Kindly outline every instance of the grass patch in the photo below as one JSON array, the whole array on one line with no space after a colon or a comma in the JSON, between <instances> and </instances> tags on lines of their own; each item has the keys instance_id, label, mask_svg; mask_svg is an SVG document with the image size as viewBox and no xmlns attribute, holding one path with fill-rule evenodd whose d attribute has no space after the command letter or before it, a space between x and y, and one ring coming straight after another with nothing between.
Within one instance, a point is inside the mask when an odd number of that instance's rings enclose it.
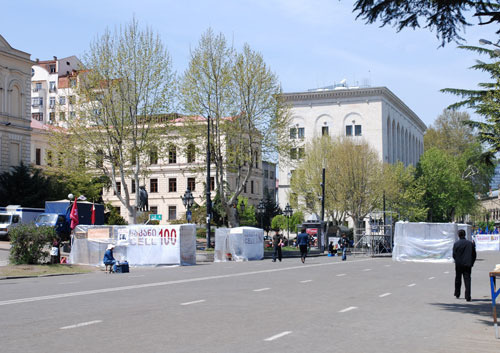
<instances>
[{"instance_id":1,"label":"grass patch","mask_svg":"<svg viewBox=\"0 0 500 353\"><path fill-rule=\"evenodd\" d=\"M284 246L286 247L282 247L282 251L299 251L299 248L290 246ZM272 252L274 251L273 247L268 247L270 248L265 248L263 249L267 252Z\"/></svg>"},{"instance_id":2,"label":"grass patch","mask_svg":"<svg viewBox=\"0 0 500 353\"><path fill-rule=\"evenodd\" d=\"M87 273L92 272L97 270L97 268L88 266L72 265L55 264L51 265L12 265L4 266L0 267L0 277L7 277L30 276L36 276L56 274L70 274Z\"/></svg>"}]
</instances>

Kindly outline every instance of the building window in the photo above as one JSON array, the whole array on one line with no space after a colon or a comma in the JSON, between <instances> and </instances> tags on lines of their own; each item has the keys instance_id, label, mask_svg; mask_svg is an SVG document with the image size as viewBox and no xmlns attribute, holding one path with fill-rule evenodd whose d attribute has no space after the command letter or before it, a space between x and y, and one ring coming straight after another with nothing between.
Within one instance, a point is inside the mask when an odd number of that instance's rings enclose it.
<instances>
[{"instance_id":1,"label":"building window","mask_svg":"<svg viewBox=\"0 0 500 353\"><path fill-rule=\"evenodd\" d=\"M55 97L50 97L49 100L49 108L53 109L54 107L55 109Z\"/></svg>"},{"instance_id":2,"label":"building window","mask_svg":"<svg viewBox=\"0 0 500 353\"><path fill-rule=\"evenodd\" d=\"M169 164L173 164L177 163L176 158L176 147L172 145L169 148Z\"/></svg>"},{"instance_id":3,"label":"building window","mask_svg":"<svg viewBox=\"0 0 500 353\"><path fill-rule=\"evenodd\" d=\"M60 111L59 116L60 121L64 121L66 120L66 116L65 112L61 112Z\"/></svg>"},{"instance_id":4,"label":"building window","mask_svg":"<svg viewBox=\"0 0 500 353\"><path fill-rule=\"evenodd\" d=\"M269 174L268 170L264 170L264 178L266 178L267 179L269 175Z\"/></svg>"},{"instance_id":5,"label":"building window","mask_svg":"<svg viewBox=\"0 0 500 353\"><path fill-rule=\"evenodd\" d=\"M40 83L35 83L35 88L34 86L33 92L37 92L41 90L42 88L42 84Z\"/></svg>"},{"instance_id":6,"label":"building window","mask_svg":"<svg viewBox=\"0 0 500 353\"><path fill-rule=\"evenodd\" d=\"M329 130L328 126L323 126L322 129L322 136L328 136L329 134Z\"/></svg>"},{"instance_id":7,"label":"building window","mask_svg":"<svg viewBox=\"0 0 500 353\"><path fill-rule=\"evenodd\" d=\"M247 193L247 187L246 182L243 186L243 192L246 193Z\"/></svg>"},{"instance_id":8,"label":"building window","mask_svg":"<svg viewBox=\"0 0 500 353\"><path fill-rule=\"evenodd\" d=\"M254 192L254 182L255 181L251 180L251 194L255 193Z\"/></svg>"},{"instance_id":9,"label":"building window","mask_svg":"<svg viewBox=\"0 0 500 353\"><path fill-rule=\"evenodd\" d=\"M270 171L270 175L269 179L274 179L274 171Z\"/></svg>"},{"instance_id":10,"label":"building window","mask_svg":"<svg viewBox=\"0 0 500 353\"><path fill-rule=\"evenodd\" d=\"M293 128L290 128L290 139L296 139L297 137L297 130L294 126Z\"/></svg>"},{"instance_id":11,"label":"building window","mask_svg":"<svg viewBox=\"0 0 500 353\"><path fill-rule=\"evenodd\" d=\"M298 129L298 138L300 139L304 139L305 137L305 128L301 127L299 128Z\"/></svg>"},{"instance_id":12,"label":"building window","mask_svg":"<svg viewBox=\"0 0 500 353\"><path fill-rule=\"evenodd\" d=\"M54 92L56 91L55 82L56 81L50 81L49 84L49 90L50 92Z\"/></svg>"},{"instance_id":13,"label":"building window","mask_svg":"<svg viewBox=\"0 0 500 353\"><path fill-rule=\"evenodd\" d=\"M56 73L56 66L55 64L51 64L50 66L49 64L49 72L52 73Z\"/></svg>"},{"instance_id":14,"label":"building window","mask_svg":"<svg viewBox=\"0 0 500 353\"><path fill-rule=\"evenodd\" d=\"M104 153L102 150L97 150L96 153L95 158L96 156L95 164L96 168L101 168L103 167Z\"/></svg>"},{"instance_id":15,"label":"building window","mask_svg":"<svg viewBox=\"0 0 500 353\"><path fill-rule=\"evenodd\" d=\"M35 120L39 121L43 121L43 113L32 113L32 119Z\"/></svg>"},{"instance_id":16,"label":"building window","mask_svg":"<svg viewBox=\"0 0 500 353\"><path fill-rule=\"evenodd\" d=\"M69 104L71 105L75 104L75 96L72 95L68 97Z\"/></svg>"},{"instance_id":17,"label":"building window","mask_svg":"<svg viewBox=\"0 0 500 353\"><path fill-rule=\"evenodd\" d=\"M171 220L176 220L176 206L169 206L168 209L168 219Z\"/></svg>"},{"instance_id":18,"label":"building window","mask_svg":"<svg viewBox=\"0 0 500 353\"><path fill-rule=\"evenodd\" d=\"M74 119L76 116L76 112L74 111L70 111L70 119Z\"/></svg>"},{"instance_id":19,"label":"building window","mask_svg":"<svg viewBox=\"0 0 500 353\"><path fill-rule=\"evenodd\" d=\"M215 189L215 181L214 177L210 177L210 191L214 191Z\"/></svg>"},{"instance_id":20,"label":"building window","mask_svg":"<svg viewBox=\"0 0 500 353\"><path fill-rule=\"evenodd\" d=\"M187 178L187 186L190 191L195 191L195 187L196 183L195 182L195 178Z\"/></svg>"},{"instance_id":21,"label":"building window","mask_svg":"<svg viewBox=\"0 0 500 353\"><path fill-rule=\"evenodd\" d=\"M355 125L355 136L362 136L362 126L360 125Z\"/></svg>"},{"instance_id":22,"label":"building window","mask_svg":"<svg viewBox=\"0 0 500 353\"><path fill-rule=\"evenodd\" d=\"M150 179L150 193L157 193L158 191L158 179Z\"/></svg>"},{"instance_id":23,"label":"building window","mask_svg":"<svg viewBox=\"0 0 500 353\"><path fill-rule=\"evenodd\" d=\"M133 195L136 191L136 187L135 180L132 179L131 182L131 192Z\"/></svg>"},{"instance_id":24,"label":"building window","mask_svg":"<svg viewBox=\"0 0 500 353\"><path fill-rule=\"evenodd\" d=\"M61 105L65 105L66 103L66 97L64 96L60 96L59 99L59 104Z\"/></svg>"},{"instance_id":25,"label":"building window","mask_svg":"<svg viewBox=\"0 0 500 353\"><path fill-rule=\"evenodd\" d=\"M35 161L36 165L41 165L41 150L40 148L36 148L36 153L34 154L36 154L35 158L36 162Z\"/></svg>"},{"instance_id":26,"label":"building window","mask_svg":"<svg viewBox=\"0 0 500 353\"><path fill-rule=\"evenodd\" d=\"M187 163L194 163L195 161L195 146L193 144L189 144L187 150Z\"/></svg>"},{"instance_id":27,"label":"building window","mask_svg":"<svg viewBox=\"0 0 500 353\"><path fill-rule=\"evenodd\" d=\"M121 192L121 182L116 182L116 190L114 190L114 195L117 195L117 193L120 194Z\"/></svg>"},{"instance_id":28,"label":"building window","mask_svg":"<svg viewBox=\"0 0 500 353\"><path fill-rule=\"evenodd\" d=\"M53 122L55 119L55 112L49 112L49 122Z\"/></svg>"},{"instance_id":29,"label":"building window","mask_svg":"<svg viewBox=\"0 0 500 353\"><path fill-rule=\"evenodd\" d=\"M290 158L293 159L297 159L297 148L292 148L290 151Z\"/></svg>"},{"instance_id":30,"label":"building window","mask_svg":"<svg viewBox=\"0 0 500 353\"><path fill-rule=\"evenodd\" d=\"M153 214L158 214L158 207L156 206L150 206L149 209L150 207L150 212Z\"/></svg>"},{"instance_id":31,"label":"building window","mask_svg":"<svg viewBox=\"0 0 500 353\"><path fill-rule=\"evenodd\" d=\"M169 178L169 192L177 192L177 187L176 178Z\"/></svg>"},{"instance_id":32,"label":"building window","mask_svg":"<svg viewBox=\"0 0 500 353\"><path fill-rule=\"evenodd\" d=\"M43 97L33 97L32 100L32 106L34 107L43 106Z\"/></svg>"},{"instance_id":33,"label":"building window","mask_svg":"<svg viewBox=\"0 0 500 353\"><path fill-rule=\"evenodd\" d=\"M76 86L76 79L70 79L70 86L71 88L75 88Z\"/></svg>"},{"instance_id":34,"label":"building window","mask_svg":"<svg viewBox=\"0 0 500 353\"><path fill-rule=\"evenodd\" d=\"M158 152L156 148L152 148L150 151L149 155L150 159L150 164L158 164Z\"/></svg>"},{"instance_id":35,"label":"building window","mask_svg":"<svg viewBox=\"0 0 500 353\"><path fill-rule=\"evenodd\" d=\"M346 128L346 136L352 136L352 125L347 125Z\"/></svg>"},{"instance_id":36,"label":"building window","mask_svg":"<svg viewBox=\"0 0 500 353\"><path fill-rule=\"evenodd\" d=\"M300 147L299 149L298 147L298 159L303 159L305 156L305 149L304 147Z\"/></svg>"}]
</instances>

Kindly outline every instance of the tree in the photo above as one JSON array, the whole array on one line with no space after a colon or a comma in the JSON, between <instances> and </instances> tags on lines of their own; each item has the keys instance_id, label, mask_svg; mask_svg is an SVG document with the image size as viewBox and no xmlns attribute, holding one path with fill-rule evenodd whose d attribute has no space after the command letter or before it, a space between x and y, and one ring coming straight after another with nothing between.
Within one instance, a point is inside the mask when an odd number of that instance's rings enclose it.
<instances>
[{"instance_id":1,"label":"tree","mask_svg":"<svg viewBox=\"0 0 500 353\"><path fill-rule=\"evenodd\" d=\"M269 231L271 227L271 220L277 215L281 213L281 210L270 193L266 189L264 193L264 203L265 209L264 213L265 214L258 216L263 218L262 220L263 228L267 231Z\"/></svg>"},{"instance_id":2,"label":"tree","mask_svg":"<svg viewBox=\"0 0 500 353\"><path fill-rule=\"evenodd\" d=\"M466 18L467 12L474 11L474 16L479 17L479 25L500 23L500 4L498 0L489 1L477 0L457 0L453 1L443 0L430 1L426 0L409 0L405 1L397 0L356 0L353 12L357 12L357 18L361 18L370 24L379 20L382 22L381 27L391 23L396 27L398 32L405 28L420 28L422 23L423 27L436 32L436 35L441 41L442 46L449 42L463 40L459 33L467 26L471 25Z\"/></svg>"},{"instance_id":3,"label":"tree","mask_svg":"<svg viewBox=\"0 0 500 353\"><path fill-rule=\"evenodd\" d=\"M186 113L204 117L211 126L211 152L216 174L216 187L230 227L239 226L238 215L235 208L239 196L248 182L256 164L263 155L279 151L285 138L289 119L286 108L283 104L278 79L266 65L261 54L254 51L246 44L240 53L229 47L223 34L215 35L210 28L202 35L197 48L192 51L189 66L183 76L181 87L181 101ZM206 140L205 130L199 120L192 118L193 128L183 129L187 139L195 141Z\"/></svg>"},{"instance_id":4,"label":"tree","mask_svg":"<svg viewBox=\"0 0 500 353\"><path fill-rule=\"evenodd\" d=\"M380 204L383 192L382 163L375 152L366 141L343 137L333 139L327 135L313 140L306 147L305 157L298 166L292 177L291 186L292 193L298 196L294 202L298 202L298 206L310 212L319 213L321 192L322 169L324 165L326 172L325 195L325 212L327 216L339 224L348 216L352 218L357 229L360 221Z\"/></svg>"},{"instance_id":5,"label":"tree","mask_svg":"<svg viewBox=\"0 0 500 353\"><path fill-rule=\"evenodd\" d=\"M423 221L427 219L427 214L428 210L424 202L425 190L421 184L417 183L415 166L411 165L405 168L402 161L392 165L388 164L384 165L384 191L387 204L391 210L397 213L399 219L414 221Z\"/></svg>"},{"instance_id":6,"label":"tree","mask_svg":"<svg viewBox=\"0 0 500 353\"><path fill-rule=\"evenodd\" d=\"M108 29L90 45L90 49L84 58L86 70L80 73L76 89L78 100L78 118L68 120L68 132L86 158L95 161L95 167L108 177L118 198L129 214L129 223L135 223L139 199L131 200L130 178L139 186L141 177L145 177L152 153L159 154L164 146L162 137L167 129L166 123L159 124L157 119L159 115L168 112L172 103L174 83L170 57L159 37L149 29L141 30L134 18L130 23L111 33ZM120 191L116 184L120 182Z\"/></svg>"},{"instance_id":7,"label":"tree","mask_svg":"<svg viewBox=\"0 0 500 353\"><path fill-rule=\"evenodd\" d=\"M478 61L471 69L483 71L489 74L493 81L479 84L480 89L475 90L446 88L440 91L457 95L465 99L450 106L449 109L455 109L463 107L472 108L478 115L483 117L484 121L477 121L469 120L465 122L471 127L478 130L478 137L481 143L485 144L488 148L482 155L484 161L492 165L496 153L500 151L500 55L498 50L491 50L479 47L471 46L460 46L460 48L488 55L491 61L489 62Z\"/></svg>"},{"instance_id":8,"label":"tree","mask_svg":"<svg viewBox=\"0 0 500 353\"><path fill-rule=\"evenodd\" d=\"M43 175L42 170L22 164L14 167L10 171L0 174L0 206L15 205L20 205L26 207L34 207L45 208L45 201L56 200L65 198L67 194L64 185L60 184L55 178Z\"/></svg>"},{"instance_id":9,"label":"tree","mask_svg":"<svg viewBox=\"0 0 500 353\"><path fill-rule=\"evenodd\" d=\"M457 158L442 150L436 148L432 148L424 153L421 157L416 171L417 181L425 193L423 197L425 204L428 209L428 213L427 220L433 222L451 222L471 212L476 205L473 188L471 182L462 176L462 172Z\"/></svg>"}]
</instances>

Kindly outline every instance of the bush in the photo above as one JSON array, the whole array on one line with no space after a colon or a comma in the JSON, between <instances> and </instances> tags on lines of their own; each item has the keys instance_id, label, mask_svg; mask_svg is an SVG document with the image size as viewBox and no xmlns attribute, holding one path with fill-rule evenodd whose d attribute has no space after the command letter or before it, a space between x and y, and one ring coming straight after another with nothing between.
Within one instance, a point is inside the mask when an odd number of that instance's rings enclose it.
<instances>
[{"instance_id":1,"label":"bush","mask_svg":"<svg viewBox=\"0 0 500 353\"><path fill-rule=\"evenodd\" d=\"M10 257L9 258L10 262L14 264L36 264L45 259L49 254L45 246L52 243L52 242L57 236L54 228L47 226L37 227L33 224L20 224L9 229L9 233L11 241Z\"/></svg>"}]
</instances>

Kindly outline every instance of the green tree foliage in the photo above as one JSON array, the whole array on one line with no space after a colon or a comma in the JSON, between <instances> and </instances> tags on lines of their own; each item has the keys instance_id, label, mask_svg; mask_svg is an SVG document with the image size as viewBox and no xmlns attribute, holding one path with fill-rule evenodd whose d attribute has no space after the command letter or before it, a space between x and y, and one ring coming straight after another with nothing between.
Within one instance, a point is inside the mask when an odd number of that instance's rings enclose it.
<instances>
[{"instance_id":1,"label":"green tree foliage","mask_svg":"<svg viewBox=\"0 0 500 353\"><path fill-rule=\"evenodd\" d=\"M298 211L293 213L293 214L289 219L285 216L281 214L276 216L272 218L271 224L272 230L277 228L281 230L286 232L289 228L291 233L296 233L297 229L297 226L301 225L304 221L304 214L300 211Z\"/></svg>"},{"instance_id":2,"label":"green tree foliage","mask_svg":"<svg viewBox=\"0 0 500 353\"><path fill-rule=\"evenodd\" d=\"M215 166L217 191L228 222L231 227L239 225L238 216L234 207L245 186L249 181L255 167L263 155L279 152L285 142L289 119L288 112L282 101L280 86L276 75L267 67L261 54L253 50L245 44L242 51L238 52L231 48L222 34L215 35L210 28L202 36L197 47L192 51L189 65L183 76L181 86L181 103L188 114L210 118L211 134L211 160ZM185 120L194 126L182 129L186 139L194 141L206 140L206 124L198 119Z\"/></svg>"},{"instance_id":3,"label":"green tree foliage","mask_svg":"<svg viewBox=\"0 0 500 353\"><path fill-rule=\"evenodd\" d=\"M241 196L238 199L238 204L237 209L239 220L239 225L242 226L253 226L251 227L257 226L256 211L254 206L248 204L248 198Z\"/></svg>"},{"instance_id":4,"label":"green tree foliage","mask_svg":"<svg viewBox=\"0 0 500 353\"><path fill-rule=\"evenodd\" d=\"M320 201L321 193L322 169L325 165L326 174L325 197L325 215L340 225L348 215L352 217L356 224L379 205L382 199L384 182L383 184L382 164L376 153L366 141L360 141L344 137L333 139L327 135L313 140L306 147L305 158L300 162L292 177L291 184L291 190L297 197L291 198L294 208L299 207L311 213L315 212L319 214L321 205Z\"/></svg>"},{"instance_id":5,"label":"green tree foliage","mask_svg":"<svg viewBox=\"0 0 500 353\"><path fill-rule=\"evenodd\" d=\"M264 202L265 210L263 215L258 217L263 217L262 218L262 221L263 227L266 231L270 231L272 218L281 213L281 211L278 204L276 203L274 199L270 193L266 191L264 197ZM260 223L260 218L259 219L259 225Z\"/></svg>"},{"instance_id":6,"label":"green tree foliage","mask_svg":"<svg viewBox=\"0 0 500 353\"><path fill-rule=\"evenodd\" d=\"M46 226L37 227L33 224L20 224L9 229L9 234L11 242L10 256L9 259L12 264L37 264L43 261L48 255L47 246L57 237L54 228Z\"/></svg>"},{"instance_id":7,"label":"green tree foliage","mask_svg":"<svg viewBox=\"0 0 500 353\"><path fill-rule=\"evenodd\" d=\"M387 209L396 212L400 220L408 220L413 222L424 221L427 219L427 214L428 210L424 201L425 190L422 184L417 183L416 176L416 169L411 165L405 168L403 162L399 162L393 165L385 164L384 173L384 189L386 200L386 205Z\"/></svg>"},{"instance_id":8,"label":"green tree foliage","mask_svg":"<svg viewBox=\"0 0 500 353\"><path fill-rule=\"evenodd\" d=\"M489 1L477 0L473 1L467 0L437 0L433 1L423 0L356 0L353 12L357 13L357 18L362 18L368 23L373 23L379 20L382 22L381 26L390 25L394 25L398 32L405 28L417 28L424 27L436 32L436 36L441 40L443 46L451 41L455 41L464 39L459 34L465 27L470 25L467 12L473 11L475 16L479 17L479 25L487 24L491 23L499 25L500 21L500 5L498 0Z\"/></svg>"},{"instance_id":9,"label":"green tree foliage","mask_svg":"<svg viewBox=\"0 0 500 353\"><path fill-rule=\"evenodd\" d=\"M420 161L417 167L416 174L420 186L425 192L423 199L428 210L427 220L433 222L449 222L459 218L471 212L476 205L472 183L463 177L458 158L436 148L429 149L420 157Z\"/></svg>"},{"instance_id":10,"label":"green tree foliage","mask_svg":"<svg viewBox=\"0 0 500 353\"><path fill-rule=\"evenodd\" d=\"M470 117L468 113L451 110L444 110L442 114L437 118L433 125L429 127L424 136L424 145L426 150L437 148L456 158L463 179L467 179L471 181L475 193L484 193L488 191L489 187L489 182L494 172L494 167L490 163L486 163L482 157L483 152L483 148L477 136L474 132L474 128L468 124Z\"/></svg>"},{"instance_id":11,"label":"green tree foliage","mask_svg":"<svg viewBox=\"0 0 500 353\"><path fill-rule=\"evenodd\" d=\"M478 115L484 118L484 121L477 121L469 120L465 122L471 127L477 129L479 141L489 147L483 154L483 160L492 165L496 154L500 149L500 58L499 49L491 50L479 47L471 46L461 46L460 48L472 51L489 56L489 62L478 61L470 68L490 74L491 82L479 83L480 89L473 90L469 89L458 89L446 88L441 91L460 96L463 100L452 105L448 108L455 109L464 107L473 109Z\"/></svg>"},{"instance_id":12,"label":"green tree foliage","mask_svg":"<svg viewBox=\"0 0 500 353\"><path fill-rule=\"evenodd\" d=\"M175 88L170 56L158 36L149 29L141 30L134 18L130 23L120 27L112 33L107 30L93 42L84 58L85 71L79 73L78 84L75 88L79 99L76 103L78 119L68 119L68 136L72 145L78 147L78 151L71 150L75 156L81 154L106 176L121 203L128 211L130 223L135 223L139 198L131 194L131 180L135 181L136 188L140 185L140 178L145 177L152 152L161 155L162 149L166 147L163 143L168 123L157 119L169 111L172 104ZM117 182L121 183L121 191L117 191Z\"/></svg>"},{"instance_id":13,"label":"green tree foliage","mask_svg":"<svg viewBox=\"0 0 500 353\"><path fill-rule=\"evenodd\" d=\"M105 224L108 225L126 225L127 223L123 217L118 213L117 209L110 204L106 204L105 207L106 207L106 211L104 216L105 218Z\"/></svg>"},{"instance_id":14,"label":"green tree foliage","mask_svg":"<svg viewBox=\"0 0 500 353\"><path fill-rule=\"evenodd\" d=\"M0 206L15 205L20 205L26 207L34 207L45 208L45 201L56 200L66 198L67 193L65 187L52 177L45 176L41 170L22 164L19 166L15 166L9 171L0 174Z\"/></svg>"}]
</instances>

